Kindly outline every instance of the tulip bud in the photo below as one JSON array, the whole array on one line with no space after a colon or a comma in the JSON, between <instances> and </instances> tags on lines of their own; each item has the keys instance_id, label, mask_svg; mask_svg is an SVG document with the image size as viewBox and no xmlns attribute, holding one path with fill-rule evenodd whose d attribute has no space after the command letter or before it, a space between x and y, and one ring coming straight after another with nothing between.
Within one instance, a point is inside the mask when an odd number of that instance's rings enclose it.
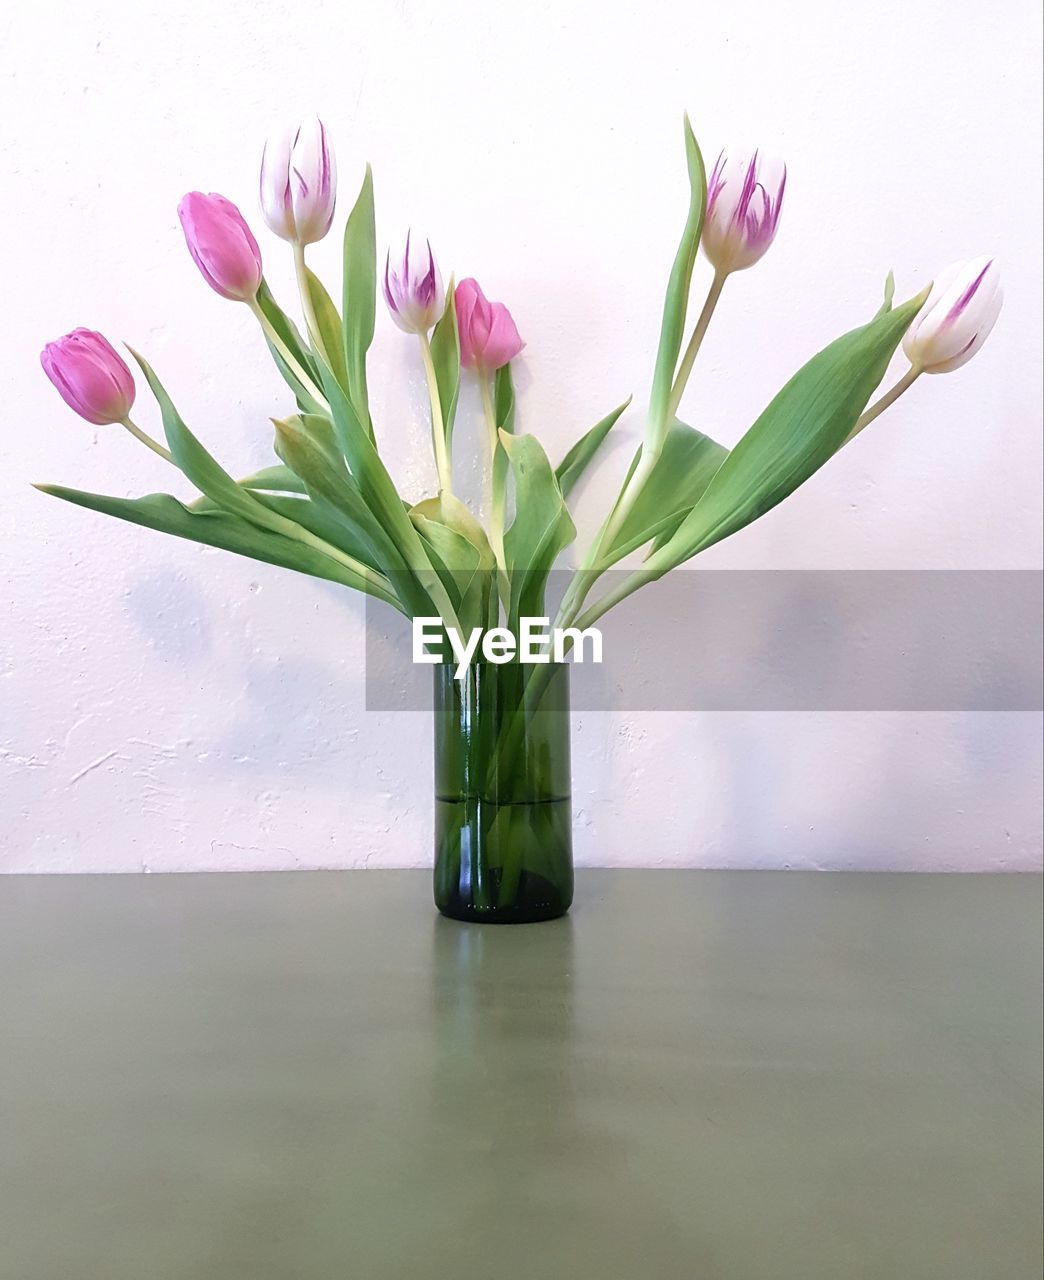
<instances>
[{"instance_id":1,"label":"tulip bud","mask_svg":"<svg viewBox=\"0 0 1044 1280\"><path fill-rule=\"evenodd\" d=\"M486 372L493 371L505 365L525 348L508 308L503 304L487 300L475 279L468 278L460 282L454 293L459 333L462 365Z\"/></svg>"},{"instance_id":2,"label":"tulip bud","mask_svg":"<svg viewBox=\"0 0 1044 1280\"><path fill-rule=\"evenodd\" d=\"M249 302L255 298L262 279L262 268L259 248L250 230L237 207L220 194L192 192L184 197L178 207L178 214L190 253L208 284L217 292L228 299Z\"/></svg>"},{"instance_id":3,"label":"tulip bud","mask_svg":"<svg viewBox=\"0 0 1044 1280\"><path fill-rule=\"evenodd\" d=\"M135 384L128 366L102 334L83 328L78 328L61 338L46 345L41 354L41 364L48 377L67 404L80 416L95 425L123 422L128 416L135 399Z\"/></svg>"},{"instance_id":4,"label":"tulip bud","mask_svg":"<svg viewBox=\"0 0 1044 1280\"><path fill-rule=\"evenodd\" d=\"M1003 298L998 271L991 258L981 257L967 261L953 263L939 274L924 305L907 330L903 340L903 348L912 365L928 373L948 372L966 363L984 343L999 315Z\"/></svg>"},{"instance_id":5,"label":"tulip bud","mask_svg":"<svg viewBox=\"0 0 1044 1280\"><path fill-rule=\"evenodd\" d=\"M283 128L272 133L265 146L260 175L260 200L264 219L271 230L283 239L303 246L321 240L331 228L336 198L336 165L324 125L318 117L313 116L298 126Z\"/></svg>"},{"instance_id":6,"label":"tulip bud","mask_svg":"<svg viewBox=\"0 0 1044 1280\"><path fill-rule=\"evenodd\" d=\"M765 170L770 167L755 153L746 162L726 157L724 152L719 155L708 183L706 210L701 242L706 257L719 272L727 273L749 267L762 257L774 239L779 221L786 180L786 166L771 165L779 173L778 182L769 182ZM769 194L768 186L775 188L774 196Z\"/></svg>"},{"instance_id":7,"label":"tulip bud","mask_svg":"<svg viewBox=\"0 0 1044 1280\"><path fill-rule=\"evenodd\" d=\"M408 232L401 264L396 270L391 268L389 251L384 280L384 296L392 317L398 327L408 333L427 333L441 317L446 302L442 279L432 253L430 242L425 241L426 253L411 246L411 236Z\"/></svg>"}]
</instances>

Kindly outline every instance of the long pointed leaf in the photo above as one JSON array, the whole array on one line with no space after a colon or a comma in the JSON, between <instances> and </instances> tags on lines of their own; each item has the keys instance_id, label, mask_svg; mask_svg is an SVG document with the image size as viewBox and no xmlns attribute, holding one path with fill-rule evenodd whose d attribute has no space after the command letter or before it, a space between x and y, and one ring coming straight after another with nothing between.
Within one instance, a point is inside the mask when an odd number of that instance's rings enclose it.
<instances>
[{"instance_id":1,"label":"long pointed leaf","mask_svg":"<svg viewBox=\"0 0 1044 1280\"><path fill-rule=\"evenodd\" d=\"M311 270L305 267L305 278L309 297L322 344L329 359L330 366L339 383L347 391L349 387L341 318L334 303L322 282Z\"/></svg>"},{"instance_id":2,"label":"long pointed leaf","mask_svg":"<svg viewBox=\"0 0 1044 1280\"><path fill-rule=\"evenodd\" d=\"M407 566L440 612L445 601L444 589L428 558L417 531L409 519L408 508L403 502L372 440L363 427L352 404L327 367L320 362L320 371L325 392L329 400L333 424L338 444L346 459L353 478L367 506L379 522Z\"/></svg>"},{"instance_id":3,"label":"long pointed leaf","mask_svg":"<svg viewBox=\"0 0 1044 1280\"><path fill-rule=\"evenodd\" d=\"M405 604L414 612L423 612L428 606L428 597L417 588L397 547L366 503L354 479L349 473L337 446L332 425L324 416L298 416L274 421L277 453L300 478L315 502L330 509L365 549L366 554L358 557L388 576Z\"/></svg>"},{"instance_id":4,"label":"long pointed leaf","mask_svg":"<svg viewBox=\"0 0 1044 1280\"><path fill-rule=\"evenodd\" d=\"M659 439L667 425L667 408L682 343L692 276L703 225L707 191L706 174L703 158L687 115L684 124L686 155L690 186L690 201L688 214L670 276L665 299L658 352L650 400L650 427Z\"/></svg>"},{"instance_id":5,"label":"long pointed leaf","mask_svg":"<svg viewBox=\"0 0 1044 1280\"><path fill-rule=\"evenodd\" d=\"M284 493L263 493L259 500L275 512L312 533L332 547L338 548L373 570L383 572L384 566L379 562L370 545L333 506L311 496L294 496ZM219 513L223 510L209 499L204 497L189 505L188 509L194 513Z\"/></svg>"},{"instance_id":6,"label":"long pointed leaf","mask_svg":"<svg viewBox=\"0 0 1044 1280\"><path fill-rule=\"evenodd\" d=\"M431 341L431 353L443 422L443 427L447 448L451 447L460 383L460 348L452 281L447 291L444 313L433 329Z\"/></svg>"},{"instance_id":7,"label":"long pointed leaf","mask_svg":"<svg viewBox=\"0 0 1044 1280\"><path fill-rule=\"evenodd\" d=\"M348 561L347 567L365 580L373 575L369 566L352 558L338 548L325 545L310 530L295 524L235 481L208 452L185 424L166 391L144 357L130 349L143 372L160 408L165 434L174 461L186 476L204 494L225 510L238 515L260 527L312 546L322 554ZM376 590L384 590L388 583L374 583ZM337 388L336 380L329 374L329 384Z\"/></svg>"},{"instance_id":8,"label":"long pointed leaf","mask_svg":"<svg viewBox=\"0 0 1044 1280\"><path fill-rule=\"evenodd\" d=\"M226 511L194 513L170 494L153 494L135 499L116 498L54 485L39 485L40 490L76 505L152 529L345 585L377 596L400 608L393 598L373 589L373 583L348 569L341 561L328 557L313 547L258 527L242 517Z\"/></svg>"},{"instance_id":9,"label":"long pointed leaf","mask_svg":"<svg viewBox=\"0 0 1044 1280\"><path fill-rule=\"evenodd\" d=\"M279 533L276 516L269 518L268 510L227 472L219 464L188 428L156 374L142 355L129 348L142 370L160 409L166 439L174 461L187 478L204 494L226 510L240 515L264 527L274 528Z\"/></svg>"},{"instance_id":10,"label":"long pointed leaf","mask_svg":"<svg viewBox=\"0 0 1044 1280\"><path fill-rule=\"evenodd\" d=\"M509 626L516 627L520 616L543 616L544 591L548 575L558 555L575 537L576 531L553 470L539 442L531 435L512 436L501 430L500 438L515 478L515 517L504 538L506 566L510 587Z\"/></svg>"},{"instance_id":11,"label":"long pointed leaf","mask_svg":"<svg viewBox=\"0 0 1044 1280\"><path fill-rule=\"evenodd\" d=\"M268 467L238 481L241 486L248 489L272 492L305 493L306 489L300 478L287 466L281 464Z\"/></svg>"},{"instance_id":12,"label":"long pointed leaf","mask_svg":"<svg viewBox=\"0 0 1044 1280\"><path fill-rule=\"evenodd\" d=\"M613 427L631 403L631 396L597 423L578 440L565 455L555 471L563 497L567 497L583 475L601 445Z\"/></svg>"},{"instance_id":13,"label":"long pointed leaf","mask_svg":"<svg viewBox=\"0 0 1044 1280\"><path fill-rule=\"evenodd\" d=\"M702 496L670 540L650 556L645 569L658 575L744 527L782 501L806 480L840 448L881 380L904 332L924 302L925 292L897 308L879 314L869 323L840 337L816 355L785 385L720 466Z\"/></svg>"},{"instance_id":14,"label":"long pointed leaf","mask_svg":"<svg viewBox=\"0 0 1044 1280\"><path fill-rule=\"evenodd\" d=\"M318 377L311 351L292 321L278 305L266 281L262 279L257 298L259 308L302 368L312 375L318 385ZM281 375L294 394L297 403L302 412L319 412L320 408L311 393L291 370L281 354L266 336L266 344Z\"/></svg>"},{"instance_id":15,"label":"long pointed leaf","mask_svg":"<svg viewBox=\"0 0 1044 1280\"><path fill-rule=\"evenodd\" d=\"M511 434L515 434L516 400L511 365L509 361L497 370L494 376L494 388L493 399L497 428Z\"/></svg>"},{"instance_id":16,"label":"long pointed leaf","mask_svg":"<svg viewBox=\"0 0 1044 1280\"><path fill-rule=\"evenodd\" d=\"M343 244L343 321L344 359L349 395L357 416L367 434L373 439L373 429L369 411L366 365L366 357L374 336L376 299L376 257L374 195L371 169L368 164L359 195L346 223Z\"/></svg>"},{"instance_id":17,"label":"long pointed leaf","mask_svg":"<svg viewBox=\"0 0 1044 1280\"><path fill-rule=\"evenodd\" d=\"M675 419L668 430L657 462L613 541L610 551L615 561L651 541L662 542L671 537L698 501L728 454L726 447ZM631 466L632 472L637 462L637 454Z\"/></svg>"}]
</instances>

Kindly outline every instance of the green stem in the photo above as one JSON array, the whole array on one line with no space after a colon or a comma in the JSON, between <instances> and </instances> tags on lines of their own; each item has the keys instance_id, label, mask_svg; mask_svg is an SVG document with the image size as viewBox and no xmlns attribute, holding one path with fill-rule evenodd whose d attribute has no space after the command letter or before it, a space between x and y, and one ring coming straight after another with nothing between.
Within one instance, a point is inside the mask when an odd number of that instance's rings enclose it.
<instances>
[{"instance_id":1,"label":"green stem","mask_svg":"<svg viewBox=\"0 0 1044 1280\"><path fill-rule=\"evenodd\" d=\"M308 271L305 260L304 246L295 241L293 245L293 255L300 299L307 329L316 352L324 361L328 367L333 367L323 341L311 296L308 280Z\"/></svg>"},{"instance_id":2,"label":"green stem","mask_svg":"<svg viewBox=\"0 0 1044 1280\"><path fill-rule=\"evenodd\" d=\"M660 573L637 570L595 602L575 623L578 629L582 630L592 625L610 609L638 589L659 577Z\"/></svg>"},{"instance_id":3,"label":"green stem","mask_svg":"<svg viewBox=\"0 0 1044 1280\"><path fill-rule=\"evenodd\" d=\"M140 428L128 416L121 420L121 423L129 433L155 453L167 461L173 463L173 458L170 452Z\"/></svg>"},{"instance_id":4,"label":"green stem","mask_svg":"<svg viewBox=\"0 0 1044 1280\"><path fill-rule=\"evenodd\" d=\"M681 361L669 398L663 422L649 424L635 470L625 484L610 515L577 572L560 609L556 625L570 625L575 619L594 584L604 571L622 557L607 554L659 459L667 426L673 420L726 280L728 272L716 271Z\"/></svg>"},{"instance_id":5,"label":"green stem","mask_svg":"<svg viewBox=\"0 0 1044 1280\"><path fill-rule=\"evenodd\" d=\"M429 339L426 331L418 334L431 407L432 429L432 440L440 490L452 496L452 467L436 373Z\"/></svg>"},{"instance_id":6,"label":"green stem","mask_svg":"<svg viewBox=\"0 0 1044 1280\"><path fill-rule=\"evenodd\" d=\"M317 387L310 374L306 372L266 316L255 298L250 300L247 304L259 323L268 340L279 353L287 366L324 412L330 413L330 406L321 389Z\"/></svg>"},{"instance_id":7,"label":"green stem","mask_svg":"<svg viewBox=\"0 0 1044 1280\"><path fill-rule=\"evenodd\" d=\"M923 371L921 367L912 365L891 389L862 414L844 442L848 443L898 399L913 384Z\"/></svg>"},{"instance_id":8,"label":"green stem","mask_svg":"<svg viewBox=\"0 0 1044 1280\"><path fill-rule=\"evenodd\" d=\"M725 283L728 273L720 270L716 270L706 298L684 354L668 402L666 419L669 424L675 416L699 350Z\"/></svg>"},{"instance_id":9,"label":"green stem","mask_svg":"<svg viewBox=\"0 0 1044 1280\"><path fill-rule=\"evenodd\" d=\"M506 571L503 540L506 505L506 486L503 468L498 476L497 451L501 448L492 394L491 379L485 372L479 371L479 382L490 447L490 542L500 571Z\"/></svg>"}]
</instances>

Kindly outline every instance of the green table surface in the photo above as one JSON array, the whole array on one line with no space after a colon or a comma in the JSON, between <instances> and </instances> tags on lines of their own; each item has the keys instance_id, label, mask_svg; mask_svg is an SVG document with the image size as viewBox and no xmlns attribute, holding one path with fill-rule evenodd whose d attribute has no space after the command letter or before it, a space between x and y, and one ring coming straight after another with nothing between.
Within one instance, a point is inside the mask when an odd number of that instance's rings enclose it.
<instances>
[{"instance_id":1,"label":"green table surface","mask_svg":"<svg viewBox=\"0 0 1044 1280\"><path fill-rule=\"evenodd\" d=\"M468 926L437 918L424 872L0 878L0 1275L5 1280L587 1280L872 1280L1028 1280L1041 1274L1041 880L1035 877L652 871L580 873L574 914L546 925Z\"/></svg>"}]
</instances>

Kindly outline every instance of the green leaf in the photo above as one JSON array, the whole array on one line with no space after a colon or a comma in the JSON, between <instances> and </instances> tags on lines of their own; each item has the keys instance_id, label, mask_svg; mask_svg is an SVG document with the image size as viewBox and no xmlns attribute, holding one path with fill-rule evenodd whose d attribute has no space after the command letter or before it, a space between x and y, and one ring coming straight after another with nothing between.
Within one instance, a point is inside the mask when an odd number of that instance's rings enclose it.
<instances>
[{"instance_id":1,"label":"green leaf","mask_svg":"<svg viewBox=\"0 0 1044 1280\"><path fill-rule=\"evenodd\" d=\"M372 440L363 427L352 404L329 370L321 364L320 371L323 386L328 399L337 442L364 501L398 551L410 572L428 595L440 614L445 600L445 591L428 558L417 531L409 518L409 508L403 502Z\"/></svg>"},{"instance_id":2,"label":"green leaf","mask_svg":"<svg viewBox=\"0 0 1044 1280\"><path fill-rule=\"evenodd\" d=\"M567 497L583 474L612 428L631 403L631 396L601 420L578 440L566 454L555 471L563 497Z\"/></svg>"},{"instance_id":3,"label":"green leaf","mask_svg":"<svg viewBox=\"0 0 1044 1280\"><path fill-rule=\"evenodd\" d=\"M666 427L667 409L683 339L691 280L703 225L707 191L706 175L703 159L687 115L684 124L687 163L690 186L690 201L688 214L670 276L664 304L659 345L650 400L650 423L659 435Z\"/></svg>"},{"instance_id":4,"label":"green leaf","mask_svg":"<svg viewBox=\"0 0 1044 1280\"><path fill-rule=\"evenodd\" d=\"M449 530L466 543L470 549L465 555L462 562L464 566L473 563L489 571L495 567L495 557L483 528L463 503L453 495L444 493L436 497L425 499L410 509L410 518L416 525L419 519L429 525L436 523ZM452 564L452 560L442 556L444 563Z\"/></svg>"},{"instance_id":5,"label":"green leaf","mask_svg":"<svg viewBox=\"0 0 1044 1280\"><path fill-rule=\"evenodd\" d=\"M323 554L343 561L356 577L368 582L374 576L368 564L357 560L335 546L326 545L311 531L293 522L234 480L206 450L185 424L156 375L144 358L129 348L142 370L160 408L165 433L174 462L199 490L224 510L238 515L264 529L310 545ZM368 588L373 594L390 593L389 583L370 581ZM328 378L331 386L337 385L331 374ZM326 424L326 419L321 417L316 420Z\"/></svg>"},{"instance_id":6,"label":"green leaf","mask_svg":"<svg viewBox=\"0 0 1044 1280\"><path fill-rule=\"evenodd\" d=\"M452 495L443 493L416 504L410 511L410 518L434 554L442 578L456 606L461 625L467 629L484 625L489 611L490 594L496 587L496 563L494 554L482 527L463 504Z\"/></svg>"},{"instance_id":7,"label":"green leaf","mask_svg":"<svg viewBox=\"0 0 1044 1280\"><path fill-rule=\"evenodd\" d=\"M325 416L297 415L284 420L272 420L276 431L275 451L286 463L286 469L309 495L310 502L303 506L300 499L278 499L267 494L260 499L278 512L291 518L304 517L299 522L383 574L400 567L399 563L382 554L387 539L358 492L337 449L331 424Z\"/></svg>"},{"instance_id":8,"label":"green leaf","mask_svg":"<svg viewBox=\"0 0 1044 1280\"><path fill-rule=\"evenodd\" d=\"M309 296L320 338L334 376L345 390L350 389L346 366L341 318L334 303L319 278L306 266L305 275Z\"/></svg>"},{"instance_id":9,"label":"green leaf","mask_svg":"<svg viewBox=\"0 0 1044 1280\"><path fill-rule=\"evenodd\" d=\"M331 423L324 415L296 415L283 420L272 420L276 432L275 449L277 454L302 482L310 495L335 507L366 542L375 550L390 545L386 533L364 500L340 453ZM387 568L401 568L401 563L390 563Z\"/></svg>"},{"instance_id":10,"label":"green leaf","mask_svg":"<svg viewBox=\"0 0 1044 1280\"><path fill-rule=\"evenodd\" d=\"M544 593L547 577L558 555L575 538L576 532L557 480L544 451L533 435L515 436L501 430L500 439L513 472L515 488L515 517L504 537L506 568L510 586L509 626L516 627L520 616L543 616Z\"/></svg>"},{"instance_id":11,"label":"green leaf","mask_svg":"<svg viewBox=\"0 0 1044 1280\"><path fill-rule=\"evenodd\" d=\"M306 494L307 490L302 480L284 464L263 469L238 481L239 486L252 492L279 494ZM222 508L205 495L186 505L193 511L205 511Z\"/></svg>"},{"instance_id":12,"label":"green leaf","mask_svg":"<svg viewBox=\"0 0 1044 1280\"><path fill-rule=\"evenodd\" d=\"M516 406L514 385L510 362L497 369L494 376L494 391L493 398L496 423L499 429L514 435Z\"/></svg>"},{"instance_id":13,"label":"green leaf","mask_svg":"<svg viewBox=\"0 0 1044 1280\"><path fill-rule=\"evenodd\" d=\"M516 401L510 362L495 371L493 383L493 414L498 433L491 464L491 484L492 516L502 530L506 518L507 502L507 480L509 468L507 455L500 441L499 431L514 435L516 423ZM500 586L506 608L508 605L507 592L508 584L506 579L501 575Z\"/></svg>"},{"instance_id":14,"label":"green leaf","mask_svg":"<svg viewBox=\"0 0 1044 1280\"><path fill-rule=\"evenodd\" d=\"M791 494L841 447L883 376L904 332L924 302L925 292L899 307L880 314L868 324L847 333L818 353L786 384L719 467L701 497L670 540L653 553L642 572L653 578L751 523Z\"/></svg>"},{"instance_id":15,"label":"green leaf","mask_svg":"<svg viewBox=\"0 0 1044 1280\"><path fill-rule=\"evenodd\" d=\"M275 451L303 483L314 502L341 525L343 539L349 539L355 546L339 541L350 553L388 576L408 608L421 613L428 607L428 597L419 590L395 544L367 504L338 447L332 424L325 416L298 415L282 420L272 420L276 433Z\"/></svg>"},{"instance_id":16,"label":"green leaf","mask_svg":"<svg viewBox=\"0 0 1044 1280\"><path fill-rule=\"evenodd\" d=\"M894 273L890 270L886 278L884 289L884 295L882 304L875 316L877 318L892 310L895 287Z\"/></svg>"},{"instance_id":17,"label":"green leaf","mask_svg":"<svg viewBox=\"0 0 1044 1280\"><path fill-rule=\"evenodd\" d=\"M454 286L452 281L447 291L444 311L433 331L430 345L447 447L451 445L460 384L460 355L459 336L454 299Z\"/></svg>"},{"instance_id":18,"label":"green leaf","mask_svg":"<svg viewBox=\"0 0 1044 1280\"><path fill-rule=\"evenodd\" d=\"M323 541L345 552L374 571L384 574L387 567L373 547L371 542L359 528L346 518L339 509L318 497L280 494L264 494L261 499L271 510L309 531Z\"/></svg>"},{"instance_id":19,"label":"green leaf","mask_svg":"<svg viewBox=\"0 0 1044 1280\"><path fill-rule=\"evenodd\" d=\"M145 359L132 348L128 348L140 367L160 408L165 436L174 461L187 478L204 494L225 510L234 512L263 526L272 527L275 522L261 503L220 466L187 427L155 373Z\"/></svg>"},{"instance_id":20,"label":"green leaf","mask_svg":"<svg viewBox=\"0 0 1044 1280\"><path fill-rule=\"evenodd\" d=\"M275 492L297 493L302 494L306 492L304 482L286 465L274 465L239 480L241 486L248 489Z\"/></svg>"},{"instance_id":21,"label":"green leaf","mask_svg":"<svg viewBox=\"0 0 1044 1280\"><path fill-rule=\"evenodd\" d=\"M343 348L348 392L357 417L368 435L373 439L373 430L368 405L366 357L374 336L376 300L376 271L375 218L372 172L368 164L359 195L346 223L343 242Z\"/></svg>"},{"instance_id":22,"label":"green leaf","mask_svg":"<svg viewBox=\"0 0 1044 1280\"><path fill-rule=\"evenodd\" d=\"M615 538L610 551L614 561L651 541L664 542L670 538L699 499L728 454L727 448L676 419L668 429L659 458ZM631 467L632 473L639 459L637 453Z\"/></svg>"},{"instance_id":23,"label":"green leaf","mask_svg":"<svg viewBox=\"0 0 1044 1280\"><path fill-rule=\"evenodd\" d=\"M318 375L312 354L293 322L277 304L266 281L263 279L257 295L257 301L260 309L301 367L312 376L318 385ZM281 375L293 392L299 408L304 412L319 412L320 408L311 393L291 370L280 353L266 336L266 344Z\"/></svg>"},{"instance_id":24,"label":"green leaf","mask_svg":"<svg viewBox=\"0 0 1044 1280\"><path fill-rule=\"evenodd\" d=\"M226 511L193 512L170 494L153 494L137 499L116 498L53 485L38 485L41 491L86 508L152 529L338 583L377 595L370 582L353 573L341 561L328 557L315 548L258 527L246 519ZM385 595L378 595L398 607L397 602Z\"/></svg>"}]
</instances>

